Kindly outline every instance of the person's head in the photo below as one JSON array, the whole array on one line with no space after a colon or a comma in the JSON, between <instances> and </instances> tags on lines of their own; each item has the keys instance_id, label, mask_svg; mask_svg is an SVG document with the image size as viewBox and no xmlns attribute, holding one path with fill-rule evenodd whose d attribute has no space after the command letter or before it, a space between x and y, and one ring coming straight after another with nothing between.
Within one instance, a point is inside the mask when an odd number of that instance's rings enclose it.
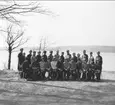
<instances>
[{"instance_id":1,"label":"person's head","mask_svg":"<svg viewBox=\"0 0 115 105\"><path fill-rule=\"evenodd\" d=\"M32 50L30 50L29 53L32 54Z\"/></svg>"},{"instance_id":2,"label":"person's head","mask_svg":"<svg viewBox=\"0 0 115 105\"><path fill-rule=\"evenodd\" d=\"M21 54L23 52L23 48L21 48L20 50Z\"/></svg>"},{"instance_id":3,"label":"person's head","mask_svg":"<svg viewBox=\"0 0 115 105\"><path fill-rule=\"evenodd\" d=\"M94 55L93 54L93 52L90 52L90 56Z\"/></svg>"},{"instance_id":4,"label":"person's head","mask_svg":"<svg viewBox=\"0 0 115 105\"><path fill-rule=\"evenodd\" d=\"M67 52L67 54L71 53L68 51L70 50L65 51Z\"/></svg>"},{"instance_id":5,"label":"person's head","mask_svg":"<svg viewBox=\"0 0 115 105\"><path fill-rule=\"evenodd\" d=\"M50 51L50 54L53 54L53 51Z\"/></svg>"},{"instance_id":6,"label":"person's head","mask_svg":"<svg viewBox=\"0 0 115 105\"><path fill-rule=\"evenodd\" d=\"M100 55L100 51L98 51L97 53L98 57Z\"/></svg>"},{"instance_id":7,"label":"person's head","mask_svg":"<svg viewBox=\"0 0 115 105\"><path fill-rule=\"evenodd\" d=\"M83 50L83 54L86 54L86 50Z\"/></svg>"},{"instance_id":8,"label":"person's head","mask_svg":"<svg viewBox=\"0 0 115 105\"><path fill-rule=\"evenodd\" d=\"M41 53L41 51L39 51L38 54L39 56Z\"/></svg>"},{"instance_id":9,"label":"person's head","mask_svg":"<svg viewBox=\"0 0 115 105\"><path fill-rule=\"evenodd\" d=\"M64 55L64 52L60 53L63 55Z\"/></svg>"},{"instance_id":10,"label":"person's head","mask_svg":"<svg viewBox=\"0 0 115 105\"><path fill-rule=\"evenodd\" d=\"M78 59L80 56L79 52L77 55Z\"/></svg>"},{"instance_id":11,"label":"person's head","mask_svg":"<svg viewBox=\"0 0 115 105\"><path fill-rule=\"evenodd\" d=\"M35 56L36 55L36 51L33 51L33 55Z\"/></svg>"},{"instance_id":12,"label":"person's head","mask_svg":"<svg viewBox=\"0 0 115 105\"><path fill-rule=\"evenodd\" d=\"M73 56L76 56L76 53L73 53Z\"/></svg>"},{"instance_id":13,"label":"person's head","mask_svg":"<svg viewBox=\"0 0 115 105\"><path fill-rule=\"evenodd\" d=\"M43 53L45 56L47 52L45 51L43 51Z\"/></svg>"}]
</instances>

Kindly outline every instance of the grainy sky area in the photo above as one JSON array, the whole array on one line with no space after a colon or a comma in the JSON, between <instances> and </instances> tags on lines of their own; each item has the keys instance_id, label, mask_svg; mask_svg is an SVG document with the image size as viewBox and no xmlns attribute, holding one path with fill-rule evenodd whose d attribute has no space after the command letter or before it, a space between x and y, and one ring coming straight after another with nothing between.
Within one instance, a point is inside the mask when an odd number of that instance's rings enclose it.
<instances>
[{"instance_id":1,"label":"grainy sky area","mask_svg":"<svg viewBox=\"0 0 115 105\"><path fill-rule=\"evenodd\" d=\"M59 16L57 16L55 17L43 15L37 14L39 15L33 15L31 16L29 15L25 17L20 18L21 20L25 20L27 25L25 27L25 36L31 36L31 38L25 46L35 46L39 45L40 37L43 36L47 36L49 42L56 42L52 45L55 46L59 46L78 45L102 45L115 46L115 1L40 1L41 5L42 5L46 8L47 8L53 12ZM4 37L0 36L0 47L4 46L4 43L3 38Z\"/></svg>"}]
</instances>

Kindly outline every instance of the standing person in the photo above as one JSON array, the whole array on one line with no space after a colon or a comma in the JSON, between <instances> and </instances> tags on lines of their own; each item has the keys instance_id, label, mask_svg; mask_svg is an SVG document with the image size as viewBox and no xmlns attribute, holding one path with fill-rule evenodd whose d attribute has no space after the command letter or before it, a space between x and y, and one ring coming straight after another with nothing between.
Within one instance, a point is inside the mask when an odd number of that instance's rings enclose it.
<instances>
[{"instance_id":1,"label":"standing person","mask_svg":"<svg viewBox=\"0 0 115 105\"><path fill-rule=\"evenodd\" d=\"M23 78L28 79L29 79L30 75L29 66L29 60L27 56L22 66L23 72Z\"/></svg>"},{"instance_id":2,"label":"standing person","mask_svg":"<svg viewBox=\"0 0 115 105\"><path fill-rule=\"evenodd\" d=\"M76 53L73 53L73 58L74 62L78 62L77 61Z\"/></svg>"},{"instance_id":3,"label":"standing person","mask_svg":"<svg viewBox=\"0 0 115 105\"><path fill-rule=\"evenodd\" d=\"M31 62L32 52L32 50L30 50L28 55L27 56L29 64L30 66Z\"/></svg>"},{"instance_id":4,"label":"standing person","mask_svg":"<svg viewBox=\"0 0 115 105\"><path fill-rule=\"evenodd\" d=\"M53 60L51 62L51 70L52 68L51 73L51 79L53 80L57 80L58 76L57 67L57 61L55 57L53 57Z\"/></svg>"},{"instance_id":5,"label":"standing person","mask_svg":"<svg viewBox=\"0 0 115 105\"><path fill-rule=\"evenodd\" d=\"M88 65L89 64L93 63L91 62L94 61L93 52L90 52L90 56L88 61Z\"/></svg>"},{"instance_id":6,"label":"standing person","mask_svg":"<svg viewBox=\"0 0 115 105\"><path fill-rule=\"evenodd\" d=\"M48 59L45 65L46 66L46 70L45 75L46 80L50 80L51 78L51 63L50 59Z\"/></svg>"},{"instance_id":7,"label":"standing person","mask_svg":"<svg viewBox=\"0 0 115 105\"><path fill-rule=\"evenodd\" d=\"M59 50L57 50L55 55L55 59L58 61L60 57L59 52Z\"/></svg>"},{"instance_id":8,"label":"standing person","mask_svg":"<svg viewBox=\"0 0 115 105\"><path fill-rule=\"evenodd\" d=\"M26 53L25 52L23 53L24 59L25 61L26 58Z\"/></svg>"},{"instance_id":9,"label":"standing person","mask_svg":"<svg viewBox=\"0 0 115 105\"><path fill-rule=\"evenodd\" d=\"M95 66L94 59L92 59L88 65L88 67L87 80L91 81L89 80L93 81L94 81L95 74L94 76L95 70Z\"/></svg>"},{"instance_id":10,"label":"standing person","mask_svg":"<svg viewBox=\"0 0 115 105\"><path fill-rule=\"evenodd\" d=\"M43 51L43 56L42 56L45 62L47 62L47 54L46 56L47 51Z\"/></svg>"},{"instance_id":11,"label":"standing person","mask_svg":"<svg viewBox=\"0 0 115 105\"><path fill-rule=\"evenodd\" d=\"M65 51L67 52L67 55L65 57L69 62L71 59L71 55L69 50Z\"/></svg>"},{"instance_id":12,"label":"standing person","mask_svg":"<svg viewBox=\"0 0 115 105\"><path fill-rule=\"evenodd\" d=\"M86 54L86 50L83 50L82 61L86 61L87 64L88 61L88 55Z\"/></svg>"},{"instance_id":13,"label":"standing person","mask_svg":"<svg viewBox=\"0 0 115 105\"><path fill-rule=\"evenodd\" d=\"M61 55L61 62L64 63L64 58L65 60L64 56L64 52L62 52Z\"/></svg>"},{"instance_id":14,"label":"standing person","mask_svg":"<svg viewBox=\"0 0 115 105\"><path fill-rule=\"evenodd\" d=\"M18 68L20 77L22 78L22 65L25 59L23 52L23 47L22 49L21 47L20 52L18 55Z\"/></svg>"},{"instance_id":15,"label":"standing person","mask_svg":"<svg viewBox=\"0 0 115 105\"><path fill-rule=\"evenodd\" d=\"M70 65L70 75L72 80L76 80L76 63L73 58L71 58Z\"/></svg>"},{"instance_id":16,"label":"standing person","mask_svg":"<svg viewBox=\"0 0 115 105\"><path fill-rule=\"evenodd\" d=\"M83 50L82 61L82 78L83 80L87 80L88 67L88 55L86 54L86 50Z\"/></svg>"},{"instance_id":17,"label":"standing person","mask_svg":"<svg viewBox=\"0 0 115 105\"><path fill-rule=\"evenodd\" d=\"M97 75L97 80L100 80L100 78L102 70L103 59L101 55L100 57L100 52L98 50L95 63L97 68L98 71L99 69L98 77Z\"/></svg>"},{"instance_id":18,"label":"standing person","mask_svg":"<svg viewBox=\"0 0 115 105\"><path fill-rule=\"evenodd\" d=\"M36 51L33 51L33 54L31 58L31 66L32 64L32 63L36 61Z\"/></svg>"},{"instance_id":19,"label":"standing person","mask_svg":"<svg viewBox=\"0 0 115 105\"><path fill-rule=\"evenodd\" d=\"M53 51L50 51L50 56L49 54L48 58L50 61L50 63L53 59Z\"/></svg>"},{"instance_id":20,"label":"standing person","mask_svg":"<svg viewBox=\"0 0 115 105\"><path fill-rule=\"evenodd\" d=\"M38 64L41 60L41 51L39 51L36 57Z\"/></svg>"},{"instance_id":21,"label":"standing person","mask_svg":"<svg viewBox=\"0 0 115 105\"><path fill-rule=\"evenodd\" d=\"M82 62L79 52L77 55L77 61L76 66L78 67L76 67L78 74L78 79L80 80L81 79L82 71Z\"/></svg>"},{"instance_id":22,"label":"standing person","mask_svg":"<svg viewBox=\"0 0 115 105\"><path fill-rule=\"evenodd\" d=\"M31 78L33 80L38 80L40 75L40 66L38 61L37 63L37 58L34 59L36 60L32 63L31 68L32 69Z\"/></svg>"}]
</instances>

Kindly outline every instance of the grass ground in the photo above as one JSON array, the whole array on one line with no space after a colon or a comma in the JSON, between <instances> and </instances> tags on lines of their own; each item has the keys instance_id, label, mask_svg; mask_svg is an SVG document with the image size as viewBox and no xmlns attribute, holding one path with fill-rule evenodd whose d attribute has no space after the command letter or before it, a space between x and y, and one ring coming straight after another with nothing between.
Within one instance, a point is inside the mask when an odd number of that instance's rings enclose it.
<instances>
[{"instance_id":1,"label":"grass ground","mask_svg":"<svg viewBox=\"0 0 115 105\"><path fill-rule=\"evenodd\" d=\"M0 105L115 105L115 82L114 78L115 76L113 72L103 72L102 78L105 79L100 82L90 82L68 81L70 82L64 81L45 81L47 82L39 81L36 82L32 81L27 81L19 79L17 73L6 71L8 72L0 72Z\"/></svg>"}]
</instances>

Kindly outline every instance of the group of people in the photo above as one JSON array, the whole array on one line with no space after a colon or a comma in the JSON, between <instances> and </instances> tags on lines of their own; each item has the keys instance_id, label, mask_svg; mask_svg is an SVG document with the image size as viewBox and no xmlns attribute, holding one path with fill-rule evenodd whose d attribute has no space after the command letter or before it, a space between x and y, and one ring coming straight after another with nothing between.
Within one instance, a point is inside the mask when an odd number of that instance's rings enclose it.
<instances>
[{"instance_id":1,"label":"group of people","mask_svg":"<svg viewBox=\"0 0 115 105\"><path fill-rule=\"evenodd\" d=\"M97 55L94 59L93 52L90 52L90 53L89 57L86 53L86 50L83 50L83 55L81 56L78 52L77 56L76 53L73 53L71 55L69 50L67 50L65 55L64 51L63 53L62 51L60 56L59 51L60 50L56 51L56 54L52 54L55 53L52 51L51 50L49 55L47 55L47 51L43 51L43 54L41 54L41 50L40 52L39 50L37 55L35 51L30 50L28 55L26 56L24 52L23 51L23 47L22 49L21 47L20 52L18 55L18 68L20 75L21 78L24 78L28 80L61 80L59 81L66 80L75 80L92 81L99 81L101 76L103 60L101 56L99 51L98 50Z\"/></svg>"}]
</instances>

